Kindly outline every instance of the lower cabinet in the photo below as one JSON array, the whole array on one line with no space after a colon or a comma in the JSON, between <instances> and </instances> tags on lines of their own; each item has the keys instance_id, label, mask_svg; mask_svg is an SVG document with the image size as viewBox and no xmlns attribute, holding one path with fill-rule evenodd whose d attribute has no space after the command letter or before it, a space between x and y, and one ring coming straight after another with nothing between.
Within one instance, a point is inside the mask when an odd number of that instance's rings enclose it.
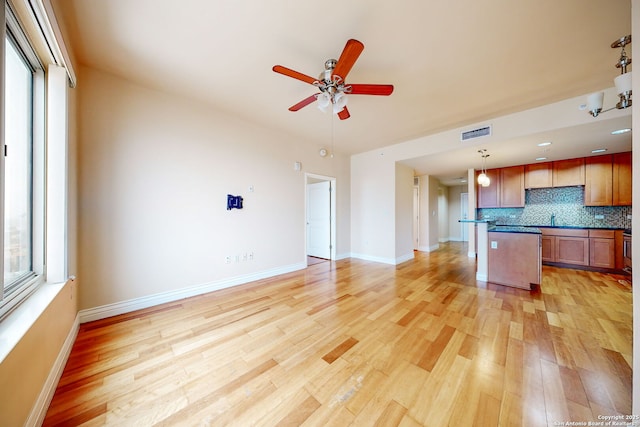
<instances>
[{"instance_id":1,"label":"lower cabinet","mask_svg":"<svg viewBox=\"0 0 640 427\"><path fill-rule=\"evenodd\" d=\"M589 233L590 248L589 246L590 260L589 266L603 268L610 268L612 269L616 267L615 246L615 234L613 230L590 230Z\"/></svg>"},{"instance_id":2,"label":"lower cabinet","mask_svg":"<svg viewBox=\"0 0 640 427\"><path fill-rule=\"evenodd\" d=\"M555 247L555 236L545 235L543 234L541 237L541 250L542 254L541 256L542 262L556 262Z\"/></svg>"},{"instance_id":3,"label":"lower cabinet","mask_svg":"<svg viewBox=\"0 0 640 427\"><path fill-rule=\"evenodd\" d=\"M589 253L590 247L589 242L589 238L583 237L578 237L556 236L555 242L556 256L556 262L561 263L588 266L590 258Z\"/></svg>"},{"instance_id":4,"label":"lower cabinet","mask_svg":"<svg viewBox=\"0 0 640 427\"><path fill-rule=\"evenodd\" d=\"M585 229L541 228L542 233L541 242L541 254L542 262L551 263L557 263L611 269L617 268L616 257L616 242L614 230Z\"/></svg>"}]
</instances>

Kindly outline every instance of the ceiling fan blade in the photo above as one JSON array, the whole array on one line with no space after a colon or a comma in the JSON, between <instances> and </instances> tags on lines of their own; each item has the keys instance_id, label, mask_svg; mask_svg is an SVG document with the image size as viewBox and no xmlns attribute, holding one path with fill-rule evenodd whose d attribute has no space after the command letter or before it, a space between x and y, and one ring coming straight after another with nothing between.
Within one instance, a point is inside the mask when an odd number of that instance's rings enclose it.
<instances>
[{"instance_id":1,"label":"ceiling fan blade","mask_svg":"<svg viewBox=\"0 0 640 427\"><path fill-rule=\"evenodd\" d=\"M296 71L280 65L276 65L273 67L273 71L302 81L307 83L312 84L318 80L312 77Z\"/></svg>"},{"instance_id":2,"label":"ceiling fan blade","mask_svg":"<svg viewBox=\"0 0 640 427\"><path fill-rule=\"evenodd\" d=\"M350 84L351 88L350 94L375 95L380 95L387 96L391 94L394 89L393 85L383 84Z\"/></svg>"},{"instance_id":3,"label":"ceiling fan blade","mask_svg":"<svg viewBox=\"0 0 640 427\"><path fill-rule=\"evenodd\" d=\"M289 108L289 111L297 111L317 100L317 93L306 98L294 105Z\"/></svg>"},{"instance_id":4,"label":"ceiling fan blade","mask_svg":"<svg viewBox=\"0 0 640 427\"><path fill-rule=\"evenodd\" d=\"M333 71L332 75L338 75L345 81L349 72L364 49L364 45L360 41L353 39L347 40L347 42Z\"/></svg>"},{"instance_id":5,"label":"ceiling fan blade","mask_svg":"<svg viewBox=\"0 0 640 427\"><path fill-rule=\"evenodd\" d=\"M350 116L350 114L346 106L345 108L338 113L338 117L342 120L348 119Z\"/></svg>"}]
</instances>

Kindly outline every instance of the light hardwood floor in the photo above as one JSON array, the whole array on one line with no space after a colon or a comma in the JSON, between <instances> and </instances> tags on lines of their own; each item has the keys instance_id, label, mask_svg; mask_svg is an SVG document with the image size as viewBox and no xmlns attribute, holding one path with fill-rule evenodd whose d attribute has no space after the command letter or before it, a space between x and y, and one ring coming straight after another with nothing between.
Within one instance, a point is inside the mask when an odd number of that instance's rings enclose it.
<instances>
[{"instance_id":1,"label":"light hardwood floor","mask_svg":"<svg viewBox=\"0 0 640 427\"><path fill-rule=\"evenodd\" d=\"M354 260L321 263L298 272L99 321L83 324L43 425L130 426L175 425L198 426L301 426L553 426L566 421L598 421L598 417L631 414L632 303L630 282L621 276L544 266L541 288L529 291L475 281L475 261L466 257L466 245L448 242L432 253L416 253L416 259L397 266Z\"/></svg>"}]
</instances>

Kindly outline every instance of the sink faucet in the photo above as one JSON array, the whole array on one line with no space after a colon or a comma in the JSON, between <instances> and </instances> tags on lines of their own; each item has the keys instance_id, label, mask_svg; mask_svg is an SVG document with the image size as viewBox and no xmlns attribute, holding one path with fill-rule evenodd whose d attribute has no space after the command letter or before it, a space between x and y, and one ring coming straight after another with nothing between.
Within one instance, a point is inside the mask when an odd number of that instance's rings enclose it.
<instances>
[{"instance_id":1,"label":"sink faucet","mask_svg":"<svg viewBox=\"0 0 640 427\"><path fill-rule=\"evenodd\" d=\"M551 226L555 226L555 213L552 213L551 216L550 222Z\"/></svg>"}]
</instances>

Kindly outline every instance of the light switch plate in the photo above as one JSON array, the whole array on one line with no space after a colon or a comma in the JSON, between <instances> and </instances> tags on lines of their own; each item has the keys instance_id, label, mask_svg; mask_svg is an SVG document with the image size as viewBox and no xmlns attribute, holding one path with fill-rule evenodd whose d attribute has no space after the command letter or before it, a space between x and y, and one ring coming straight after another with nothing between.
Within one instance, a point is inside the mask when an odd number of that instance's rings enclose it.
<instances>
[{"instance_id":1,"label":"light switch plate","mask_svg":"<svg viewBox=\"0 0 640 427\"><path fill-rule=\"evenodd\" d=\"M497 249L498 247L498 242L496 241L491 241L491 249Z\"/></svg>"}]
</instances>

